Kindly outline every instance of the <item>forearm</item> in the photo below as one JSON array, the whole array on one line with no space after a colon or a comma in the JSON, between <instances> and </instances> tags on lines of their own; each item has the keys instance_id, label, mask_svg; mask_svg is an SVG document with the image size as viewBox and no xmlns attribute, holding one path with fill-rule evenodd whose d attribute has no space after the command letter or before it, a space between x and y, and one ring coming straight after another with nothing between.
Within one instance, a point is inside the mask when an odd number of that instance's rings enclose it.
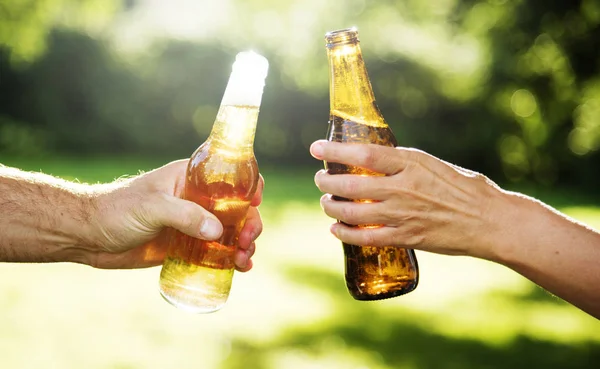
<instances>
[{"instance_id":1,"label":"forearm","mask_svg":"<svg viewBox=\"0 0 600 369\"><path fill-rule=\"evenodd\" d=\"M559 297L569 302L596 317L600 319L600 233L566 216L536 200L517 194L506 192L501 197L501 205L496 208L501 212L497 216L496 232L488 234L495 239L489 243L495 251L490 258L509 267Z\"/></svg>"},{"instance_id":2,"label":"forearm","mask_svg":"<svg viewBox=\"0 0 600 369\"><path fill-rule=\"evenodd\" d=\"M88 186L68 182L44 174L24 172L16 169L0 166L0 262L33 262L78 261L86 255L82 251L87 248L90 242L87 238L93 206L92 197L88 192Z\"/></svg>"}]
</instances>

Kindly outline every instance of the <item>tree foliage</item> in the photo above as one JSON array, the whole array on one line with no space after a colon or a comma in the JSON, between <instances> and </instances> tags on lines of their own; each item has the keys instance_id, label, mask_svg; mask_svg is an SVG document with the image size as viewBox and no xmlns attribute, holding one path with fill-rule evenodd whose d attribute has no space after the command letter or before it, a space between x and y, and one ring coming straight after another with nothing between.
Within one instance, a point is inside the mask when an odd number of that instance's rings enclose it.
<instances>
[{"instance_id":1,"label":"tree foliage","mask_svg":"<svg viewBox=\"0 0 600 369\"><path fill-rule=\"evenodd\" d=\"M236 51L253 47L267 56L271 63L256 139L256 152L262 163L312 164L306 149L311 142L325 135L328 116L328 80L323 38L325 31L358 25L367 65L380 107L403 145L419 147L445 159L481 171L497 179L531 179L544 183L592 183L600 177L597 168L600 144L600 0L563 1L515 0L462 1L454 0L363 1L357 0L319 1L232 0L220 2L179 0L165 4L157 18L164 22L174 16L172 27L150 23L142 26L153 1L129 2L118 12L119 2L54 0L26 1L6 0L0 4L0 14L9 15L9 22L0 22L0 136L0 152L18 154L61 151L75 153L109 153L186 156L206 137L212 124ZM205 8L207 13L188 11Z\"/></svg>"}]
</instances>

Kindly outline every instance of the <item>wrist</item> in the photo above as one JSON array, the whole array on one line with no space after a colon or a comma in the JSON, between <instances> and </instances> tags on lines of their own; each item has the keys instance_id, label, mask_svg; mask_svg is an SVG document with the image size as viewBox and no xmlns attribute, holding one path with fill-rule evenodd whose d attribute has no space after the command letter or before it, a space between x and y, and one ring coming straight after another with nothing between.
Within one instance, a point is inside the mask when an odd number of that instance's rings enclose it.
<instances>
[{"instance_id":1,"label":"wrist","mask_svg":"<svg viewBox=\"0 0 600 369\"><path fill-rule=\"evenodd\" d=\"M58 261L73 262L90 265L97 248L97 231L95 230L97 222L97 197L93 192L87 189L82 191L78 191L74 193L73 208L69 209L72 214L61 214L62 221L62 225L60 229L57 233L64 236L59 244L60 252Z\"/></svg>"},{"instance_id":2,"label":"wrist","mask_svg":"<svg viewBox=\"0 0 600 369\"><path fill-rule=\"evenodd\" d=\"M483 234L486 253L482 258L508 266L519 260L528 257L522 253L530 251L536 242L535 238L538 233L537 228L543 229L546 222L544 212L540 212L540 204L533 199L519 193L498 189L498 194L494 197L490 211L490 231Z\"/></svg>"}]
</instances>

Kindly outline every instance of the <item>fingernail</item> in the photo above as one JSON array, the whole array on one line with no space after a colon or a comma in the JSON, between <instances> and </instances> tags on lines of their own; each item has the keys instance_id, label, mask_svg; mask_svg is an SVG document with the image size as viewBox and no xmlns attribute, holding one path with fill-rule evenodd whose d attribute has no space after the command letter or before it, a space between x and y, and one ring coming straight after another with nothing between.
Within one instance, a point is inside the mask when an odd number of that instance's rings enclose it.
<instances>
[{"instance_id":1,"label":"fingernail","mask_svg":"<svg viewBox=\"0 0 600 369\"><path fill-rule=\"evenodd\" d=\"M213 240L219 237L222 231L222 227L221 227L220 223L211 218L206 218L202 224L200 231L201 234L204 238Z\"/></svg>"},{"instance_id":2,"label":"fingernail","mask_svg":"<svg viewBox=\"0 0 600 369\"><path fill-rule=\"evenodd\" d=\"M334 224L330 227L330 231L334 236L338 237L338 234L339 228L336 222L335 224Z\"/></svg>"},{"instance_id":3,"label":"fingernail","mask_svg":"<svg viewBox=\"0 0 600 369\"><path fill-rule=\"evenodd\" d=\"M322 157L323 153L323 145L320 143L314 143L311 148L311 151L314 156L318 157Z\"/></svg>"},{"instance_id":4,"label":"fingernail","mask_svg":"<svg viewBox=\"0 0 600 369\"><path fill-rule=\"evenodd\" d=\"M327 199L329 195L327 194L323 195L320 199L320 205L322 209L323 211L324 209L324 203Z\"/></svg>"}]
</instances>

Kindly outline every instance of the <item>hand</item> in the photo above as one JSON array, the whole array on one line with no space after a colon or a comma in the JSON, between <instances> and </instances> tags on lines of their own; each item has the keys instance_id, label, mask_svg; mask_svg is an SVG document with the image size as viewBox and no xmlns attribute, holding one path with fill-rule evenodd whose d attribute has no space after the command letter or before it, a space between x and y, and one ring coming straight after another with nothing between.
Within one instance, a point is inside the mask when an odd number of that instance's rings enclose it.
<instances>
[{"instance_id":1,"label":"hand","mask_svg":"<svg viewBox=\"0 0 600 369\"><path fill-rule=\"evenodd\" d=\"M421 151L407 148L393 148L376 145L353 144L318 141L311 146L311 153L317 159L366 168L387 176L330 175L323 169L315 175L315 183L322 192L328 193L321 198L321 204L326 214L347 224L357 225L366 224L381 224L381 227L373 228L350 227L340 223L332 224L331 231L338 239L351 244L381 246L391 245L424 250L443 254L466 255L490 258L491 251L483 241L478 239L482 233L497 231L492 214L488 212L493 201L501 194L501 190L485 176L447 163ZM368 199L374 202L350 202L333 200L331 194L350 199Z\"/></svg>"},{"instance_id":2,"label":"hand","mask_svg":"<svg viewBox=\"0 0 600 369\"><path fill-rule=\"evenodd\" d=\"M197 204L180 198L184 188L187 160L179 160L129 180L119 181L104 188L94 199L96 232L93 233L93 251L89 252L84 262L99 268L136 268L160 265L165 257L166 243L161 239L164 235L163 227L172 227L190 236L210 240L219 238L222 232L222 225L215 216ZM238 271L246 272L252 268L252 257L255 251L255 241L262 231L262 221L257 207L261 204L264 181L261 175L257 192L252 200L246 221L239 238L239 246L234 256L234 262Z\"/></svg>"}]
</instances>

